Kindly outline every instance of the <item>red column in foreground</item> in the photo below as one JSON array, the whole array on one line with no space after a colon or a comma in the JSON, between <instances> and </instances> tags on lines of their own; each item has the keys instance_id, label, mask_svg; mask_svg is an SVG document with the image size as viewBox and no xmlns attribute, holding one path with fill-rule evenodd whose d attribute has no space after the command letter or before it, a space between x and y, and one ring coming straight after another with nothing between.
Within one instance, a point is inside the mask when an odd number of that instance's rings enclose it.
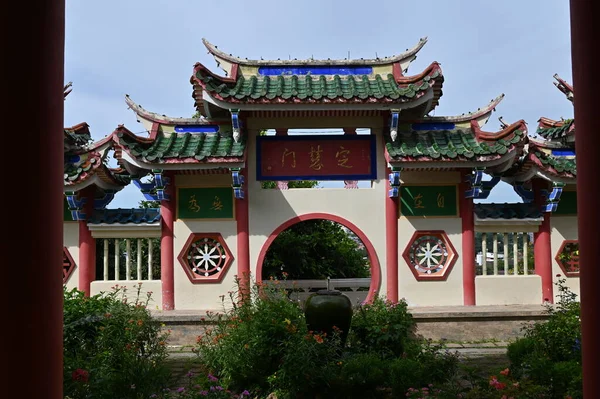
<instances>
[{"instance_id":1,"label":"red column in foreground","mask_svg":"<svg viewBox=\"0 0 600 399\"><path fill-rule=\"evenodd\" d=\"M598 187L598 171L600 167L600 158L597 154L597 150L600 146L600 137L597 133L597 97L600 90L600 81L597 77L597 66L592 60L600 45L599 39L600 35L600 5L597 1L571 0L571 40L573 79L575 94L576 148L577 157L578 223L578 235L580 254L580 286L583 368L583 398L600 398L600 385L597 380L600 373L600 313L597 304L597 285L600 280L597 251L600 240L600 209L597 202L597 198L593 193Z\"/></svg>"},{"instance_id":2,"label":"red column in foreground","mask_svg":"<svg viewBox=\"0 0 600 399\"><path fill-rule=\"evenodd\" d=\"M535 273L541 277L542 291L542 301L554 302L553 288L552 265L551 233L550 218L550 212L543 212L544 218L538 230L534 235L534 251ZM533 180L534 199L535 205L541 208L543 205L544 197L540 191L549 189L549 185L547 181L538 178Z\"/></svg>"},{"instance_id":3,"label":"red column in foreground","mask_svg":"<svg viewBox=\"0 0 600 399\"><path fill-rule=\"evenodd\" d=\"M465 192L469 189L469 184L466 180L469 173L468 171L461 171L461 183L459 184L460 214L462 225L462 253L463 275L463 302L465 306L472 306L476 304L475 281L475 243L474 220L474 207L473 198L465 198Z\"/></svg>"},{"instance_id":4,"label":"red column in foreground","mask_svg":"<svg viewBox=\"0 0 600 399\"><path fill-rule=\"evenodd\" d=\"M95 280L96 268L96 242L88 226L88 221L91 217L94 209L94 189L92 185L81 191L79 199L85 198L85 202L83 209L87 220L79 220L79 270L78 289L84 292L86 296L90 296L91 290L91 283Z\"/></svg>"},{"instance_id":5,"label":"red column in foreground","mask_svg":"<svg viewBox=\"0 0 600 399\"><path fill-rule=\"evenodd\" d=\"M63 149L65 0L37 1L34 13L29 2L14 2L9 9L5 7L5 15L14 21L27 21L28 27L10 38L8 34L12 27L9 23L3 26L2 54L19 62L4 62L3 90L12 95L2 111L13 120L27 121L27 128L21 136L26 142L21 149L28 154L24 163L19 149L7 151L0 161L3 171L13 170L18 165L21 179L15 180L13 194L9 196L7 187L1 200L5 235L10 237L2 241L1 260L5 273L5 281L2 288L2 302L7 312L3 321L3 355L5 367L2 378L3 397L63 399L62 381L63 377L62 305L63 189Z\"/></svg>"},{"instance_id":6,"label":"red column in foreground","mask_svg":"<svg viewBox=\"0 0 600 399\"><path fill-rule=\"evenodd\" d=\"M241 186L244 192L244 199L235 199L235 205L237 228L237 273L240 283L240 295L244 296L249 293L250 285L250 262L249 239L249 202L247 185L245 184ZM240 171L240 174L245 176L245 171ZM256 276L256 277L259 282L262 276Z\"/></svg>"},{"instance_id":7,"label":"red column in foreground","mask_svg":"<svg viewBox=\"0 0 600 399\"><path fill-rule=\"evenodd\" d=\"M174 173L169 173L164 176L171 179L164 190L170 199L161 201L161 275L162 297L162 306L163 310L175 310L174 287L174 222L176 201L174 188L175 182Z\"/></svg>"},{"instance_id":8,"label":"red column in foreground","mask_svg":"<svg viewBox=\"0 0 600 399\"><path fill-rule=\"evenodd\" d=\"M397 198L389 197L390 183L386 177L385 204L386 238L386 271L387 291L386 295L388 300L395 303L398 302L399 293L398 286L398 226L398 203ZM386 172L391 173L389 167Z\"/></svg>"}]
</instances>

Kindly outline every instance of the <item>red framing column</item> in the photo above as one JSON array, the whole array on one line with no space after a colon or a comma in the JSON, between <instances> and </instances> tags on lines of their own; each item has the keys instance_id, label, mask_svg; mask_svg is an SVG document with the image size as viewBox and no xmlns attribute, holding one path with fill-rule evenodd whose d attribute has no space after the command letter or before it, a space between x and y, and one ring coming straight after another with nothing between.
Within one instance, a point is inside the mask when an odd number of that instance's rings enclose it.
<instances>
[{"instance_id":1,"label":"red framing column","mask_svg":"<svg viewBox=\"0 0 600 399\"><path fill-rule=\"evenodd\" d=\"M466 180L470 171L461 171L461 182L459 185L460 215L462 223L462 242L463 276L463 302L465 306L471 306L476 305L475 280L475 243L474 220L474 209L473 198L465 198L465 192L469 189L469 184Z\"/></svg>"},{"instance_id":2,"label":"red framing column","mask_svg":"<svg viewBox=\"0 0 600 399\"><path fill-rule=\"evenodd\" d=\"M398 202L397 198L389 197L390 181L386 177L385 204L386 238L386 271L387 299L395 303L398 302L399 293L398 286L398 260L399 256L398 249ZM392 173L388 167L387 174Z\"/></svg>"},{"instance_id":3,"label":"red framing column","mask_svg":"<svg viewBox=\"0 0 600 399\"><path fill-rule=\"evenodd\" d=\"M79 220L79 269L78 290L85 292L85 296L90 296L91 288L91 284L95 279L96 267L96 242L87 224L92 215L94 208L94 190L93 186L89 186L80 192L80 198L85 198L85 202L83 209L87 220Z\"/></svg>"},{"instance_id":4,"label":"red framing column","mask_svg":"<svg viewBox=\"0 0 600 399\"><path fill-rule=\"evenodd\" d=\"M575 104L577 169L578 207L578 236L580 252L580 287L583 367L583 398L600 398L600 384L596 381L600 372L600 313L597 308L597 284L600 279L600 270L597 266L597 248L600 241L600 210L598 206L596 196L592 195L598 184L597 172L600 167L600 159L592 149L600 148L600 138L597 133L597 109L596 102L597 94L600 90L600 82L597 78L596 65L592 60L592 55L596 53L599 46L600 26L597 21L600 17L600 4L594 1L578 0L571 0L571 38L573 82L576 95Z\"/></svg>"},{"instance_id":5,"label":"red framing column","mask_svg":"<svg viewBox=\"0 0 600 399\"><path fill-rule=\"evenodd\" d=\"M14 350L14 356L9 355L3 377L3 393L7 397L63 399L62 277L63 216L63 150L65 7L65 0L41 1L36 4L36 12L32 12L31 5L24 2L11 4L10 14L13 21L26 20L30 25L17 36L8 38L9 25L5 25L3 32L2 54L9 55L20 62L5 63L5 76L11 76L3 83L3 89L12 94L3 111L13 119L27 121L27 162L19 161L18 150L13 152L16 159L6 155L0 162L5 172L19 164L25 180L14 183L17 195L4 195L2 201L4 229L14 239L3 242L1 254L2 265L14 272L12 279L3 284L2 299L8 314L4 322L3 337L5 353ZM40 370L33 379L30 370Z\"/></svg>"},{"instance_id":6,"label":"red framing column","mask_svg":"<svg viewBox=\"0 0 600 399\"><path fill-rule=\"evenodd\" d=\"M250 287L250 261L249 238L249 202L247 185L245 183L242 187L244 194L244 199L235 199L237 230L237 273L240 283L240 294L243 298L249 293ZM246 177L245 171L241 170L239 175ZM256 276L259 281L263 276Z\"/></svg>"},{"instance_id":7,"label":"red framing column","mask_svg":"<svg viewBox=\"0 0 600 399\"><path fill-rule=\"evenodd\" d=\"M535 273L541 277L542 291L542 301L554 302L553 287L551 236L550 216L550 212L543 212L544 217L542 223L539 227L538 232L534 233L534 251ZM543 205L544 197L541 190L549 190L549 185L547 181L538 178L533 180L534 200L535 203L540 209Z\"/></svg>"},{"instance_id":8,"label":"red framing column","mask_svg":"<svg viewBox=\"0 0 600 399\"><path fill-rule=\"evenodd\" d=\"M169 199L161 201L161 276L162 298L162 306L163 310L175 310L174 287L174 223L176 202L175 189L175 177L173 173L169 173L165 174L170 180L165 189Z\"/></svg>"}]
</instances>

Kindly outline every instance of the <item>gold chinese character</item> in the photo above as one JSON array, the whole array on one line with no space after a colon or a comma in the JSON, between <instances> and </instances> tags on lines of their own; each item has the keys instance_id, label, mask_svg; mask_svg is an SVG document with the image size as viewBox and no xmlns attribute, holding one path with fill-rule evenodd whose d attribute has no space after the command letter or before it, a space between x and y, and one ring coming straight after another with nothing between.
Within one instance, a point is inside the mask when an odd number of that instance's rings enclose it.
<instances>
[{"instance_id":1,"label":"gold chinese character","mask_svg":"<svg viewBox=\"0 0 600 399\"><path fill-rule=\"evenodd\" d=\"M189 206L188 207L191 211L196 212L196 213L200 211L201 208L200 207L197 203L197 201L195 197L195 195L191 195L189 200L188 202Z\"/></svg>"},{"instance_id":2,"label":"gold chinese character","mask_svg":"<svg viewBox=\"0 0 600 399\"><path fill-rule=\"evenodd\" d=\"M285 147L281 160L282 167L286 166L285 165L285 160L288 156L292 158L291 165L292 169L296 167L296 161L295 152L293 151L291 151L286 148Z\"/></svg>"},{"instance_id":3,"label":"gold chinese character","mask_svg":"<svg viewBox=\"0 0 600 399\"><path fill-rule=\"evenodd\" d=\"M352 166L350 165L346 165L349 160L350 150L345 149L343 146L340 146L340 150L336 152L336 158L338 161L338 166L346 168L352 168Z\"/></svg>"},{"instance_id":4,"label":"gold chinese character","mask_svg":"<svg viewBox=\"0 0 600 399\"><path fill-rule=\"evenodd\" d=\"M437 204L438 208L444 208L445 204L445 200L444 196L440 193L438 193L437 198Z\"/></svg>"},{"instance_id":5,"label":"gold chinese character","mask_svg":"<svg viewBox=\"0 0 600 399\"><path fill-rule=\"evenodd\" d=\"M414 207L417 208L425 208L425 207L422 202L423 198L422 194L419 193L419 194L414 197Z\"/></svg>"},{"instance_id":6,"label":"gold chinese character","mask_svg":"<svg viewBox=\"0 0 600 399\"><path fill-rule=\"evenodd\" d=\"M219 197L217 196L215 196L212 205L211 210L221 211L223 209L223 205Z\"/></svg>"},{"instance_id":7,"label":"gold chinese character","mask_svg":"<svg viewBox=\"0 0 600 399\"><path fill-rule=\"evenodd\" d=\"M323 166L322 162L321 161L321 156L322 150L318 144L316 151L313 146L311 146L310 157L310 163L309 167L315 170L320 170Z\"/></svg>"}]
</instances>

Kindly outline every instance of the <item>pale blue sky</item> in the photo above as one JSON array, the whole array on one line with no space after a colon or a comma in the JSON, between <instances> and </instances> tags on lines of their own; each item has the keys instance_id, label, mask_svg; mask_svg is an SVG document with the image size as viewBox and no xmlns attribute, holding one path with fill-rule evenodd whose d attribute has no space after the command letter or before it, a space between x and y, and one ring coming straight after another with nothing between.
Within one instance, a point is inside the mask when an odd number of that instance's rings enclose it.
<instances>
[{"instance_id":1,"label":"pale blue sky","mask_svg":"<svg viewBox=\"0 0 600 399\"><path fill-rule=\"evenodd\" d=\"M394 55L417 43L419 37L428 36L429 40L409 69L409 74L419 73L433 61L440 61L445 78L444 93L435 115L453 115L475 110L503 92L506 96L484 129L494 131L499 129L498 115L510 122L525 118L532 135L540 115L553 118L572 117L573 107L554 86L552 77L555 72L571 83L569 4L568 0L431 0L427 2L398 0L342 1L337 0L305 1L271 0L262 1L222 0L191 1L187 0L106 0L101 2L67 1L66 17L65 82L73 81L73 91L65 102L65 125L70 126L84 121L89 124L94 140L101 139L121 123L134 132L144 130L124 102L125 94L149 110L173 116L191 116L194 110L189 81L194 63L201 62L216 72L221 73L200 41L203 36L223 50L246 58L346 58L349 50L351 58ZM118 194L110 207L134 207L142 197L133 185ZM507 185L496 187L487 202L515 202L519 199Z\"/></svg>"}]
</instances>

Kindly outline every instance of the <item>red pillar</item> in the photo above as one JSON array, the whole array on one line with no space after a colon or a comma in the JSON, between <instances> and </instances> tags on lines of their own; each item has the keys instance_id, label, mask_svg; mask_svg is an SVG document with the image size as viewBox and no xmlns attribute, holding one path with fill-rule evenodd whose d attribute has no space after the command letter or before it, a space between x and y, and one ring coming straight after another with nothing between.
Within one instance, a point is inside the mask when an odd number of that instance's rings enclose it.
<instances>
[{"instance_id":1,"label":"red pillar","mask_svg":"<svg viewBox=\"0 0 600 399\"><path fill-rule=\"evenodd\" d=\"M85 202L83 209L87 220L79 220L79 269L78 290L85 292L85 296L90 296L91 288L91 283L95 280L96 268L96 242L92 235L87 223L93 212L94 208L94 186L89 186L80 192L80 198L85 198Z\"/></svg>"},{"instance_id":2,"label":"red pillar","mask_svg":"<svg viewBox=\"0 0 600 399\"><path fill-rule=\"evenodd\" d=\"M16 159L12 159L10 150L0 161L3 171L13 170L18 165L23 180L14 180L14 195L3 195L1 201L3 212L3 227L12 239L3 241L0 255L8 277L2 287L2 301L7 312L2 335L5 370L3 374L3 396L9 397L63 399L62 382L63 376L62 353L62 292L63 200L63 112L65 9L65 0L36 2L36 12L32 12L30 3L16 1L6 13L14 21L28 21L27 29L12 37L8 36L10 24L4 25L1 53L20 61L3 63L4 75L11 77L3 82L3 90L12 95L2 111L13 120L27 121L27 130L22 132L26 147L12 151ZM19 160L25 153L20 151L27 151L27 161ZM32 370L40 371L32 375ZM13 349L14 355L8 354Z\"/></svg>"},{"instance_id":3,"label":"red pillar","mask_svg":"<svg viewBox=\"0 0 600 399\"><path fill-rule=\"evenodd\" d=\"M243 298L249 293L250 285L250 262L249 239L249 205L248 190L246 185L243 185L244 199L235 199L237 230L237 273L240 284L240 294ZM245 171L240 171L240 174L245 176ZM261 280L262 276L257 276L257 279Z\"/></svg>"},{"instance_id":4,"label":"red pillar","mask_svg":"<svg viewBox=\"0 0 600 399\"><path fill-rule=\"evenodd\" d=\"M174 289L174 220L176 201L174 186L175 182L174 174L170 173L164 175L171 180L164 189L170 200L161 200L161 275L162 297L162 306L163 310L175 310Z\"/></svg>"},{"instance_id":5,"label":"red pillar","mask_svg":"<svg viewBox=\"0 0 600 399\"><path fill-rule=\"evenodd\" d=\"M386 179L385 204L386 236L386 261L387 299L395 303L398 302L399 291L398 288L398 210L398 203L397 198L389 197L390 184L389 179ZM388 167L387 174L391 172Z\"/></svg>"},{"instance_id":6,"label":"red pillar","mask_svg":"<svg viewBox=\"0 0 600 399\"><path fill-rule=\"evenodd\" d=\"M462 222L462 242L463 276L463 302L465 306L472 306L476 304L475 283L475 243L474 220L474 209L473 198L465 198L465 192L469 189L469 184L466 180L469 173L468 171L461 171L461 184L459 185L460 215Z\"/></svg>"},{"instance_id":7,"label":"red pillar","mask_svg":"<svg viewBox=\"0 0 600 399\"><path fill-rule=\"evenodd\" d=\"M542 301L546 301L553 303L554 299L553 290L552 265L551 233L550 220L550 213L544 212L544 219L539 227L538 232L534 233L534 249L535 273L541 277L542 291ZM548 182L539 178L533 180L534 200L535 204L541 208L543 205L544 197L541 192L543 190L548 190L549 186Z\"/></svg>"},{"instance_id":8,"label":"red pillar","mask_svg":"<svg viewBox=\"0 0 600 399\"><path fill-rule=\"evenodd\" d=\"M580 253L580 287L583 367L583 398L600 398L600 384L596 381L600 372L600 313L597 306L597 284L600 279L600 270L597 266L597 250L600 239L600 211L596 196L592 194L598 187L598 170L600 166L600 159L597 154L597 150L600 146L600 138L597 132L597 107L596 102L597 94L600 90L600 82L597 78L596 65L591 59L599 47L600 27L598 20L600 16L600 5L597 1L571 0L571 38L573 81L575 93L576 149L577 156L578 222L578 237Z\"/></svg>"}]
</instances>

